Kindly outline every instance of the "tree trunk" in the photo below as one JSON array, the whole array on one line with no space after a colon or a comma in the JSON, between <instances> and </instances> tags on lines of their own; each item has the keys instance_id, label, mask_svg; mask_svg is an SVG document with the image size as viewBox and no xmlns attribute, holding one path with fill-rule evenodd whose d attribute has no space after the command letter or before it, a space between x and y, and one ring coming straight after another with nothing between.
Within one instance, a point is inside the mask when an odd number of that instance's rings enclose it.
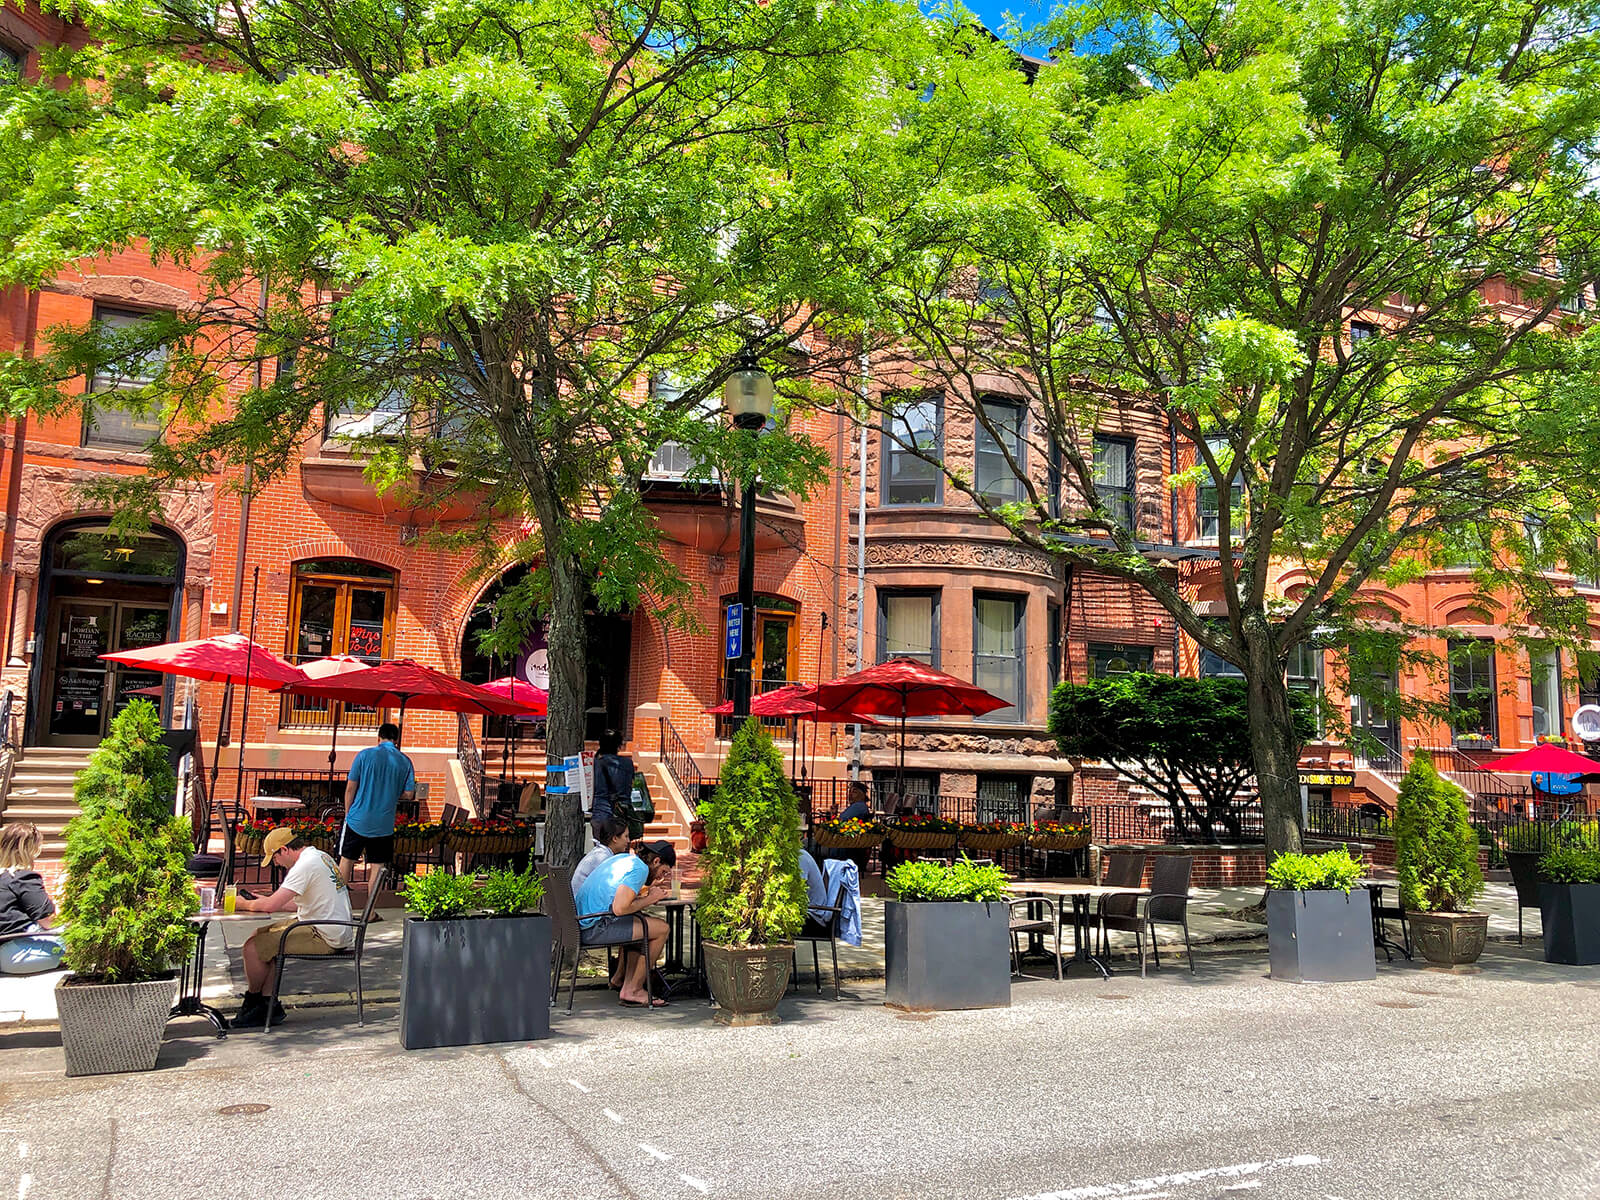
<instances>
[{"instance_id":1,"label":"tree trunk","mask_svg":"<svg viewBox=\"0 0 1600 1200\"><path fill-rule=\"evenodd\" d=\"M565 755L581 755L584 746L586 685L586 609L587 590L578 562L560 552L556 538L547 537L547 566L551 581L551 608L548 627L549 691L547 722L547 759L557 765ZM547 862L553 866L574 866L585 851L582 805L578 779L568 779L568 794L550 796L546 815L545 848Z\"/></svg>"},{"instance_id":2,"label":"tree trunk","mask_svg":"<svg viewBox=\"0 0 1600 1200\"><path fill-rule=\"evenodd\" d=\"M1281 853L1301 851L1302 837L1298 764L1299 750L1283 668L1272 649L1270 629L1253 629L1247 624L1245 632L1246 672L1249 699L1249 736L1262 812L1268 863Z\"/></svg>"}]
</instances>

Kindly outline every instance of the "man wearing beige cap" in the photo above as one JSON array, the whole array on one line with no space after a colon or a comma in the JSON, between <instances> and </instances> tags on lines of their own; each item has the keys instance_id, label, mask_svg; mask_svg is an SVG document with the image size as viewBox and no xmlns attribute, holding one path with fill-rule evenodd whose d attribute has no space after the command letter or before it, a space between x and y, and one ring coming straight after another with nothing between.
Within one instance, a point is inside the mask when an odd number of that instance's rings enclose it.
<instances>
[{"instance_id":1,"label":"man wearing beige cap","mask_svg":"<svg viewBox=\"0 0 1600 1200\"><path fill-rule=\"evenodd\" d=\"M294 920L275 922L257 929L242 947L247 986L243 1006L230 1023L235 1028L261 1027L265 1021L266 989L272 985L274 963L284 931L297 922L340 922L344 924L304 925L289 932L284 952L296 955L329 954L346 948L353 942L352 913L348 889L332 857L296 837L288 828L278 828L265 835L262 866L275 866L286 872L282 885L267 898L237 900L238 911L267 913L295 911ZM286 1017L281 1004L273 996L271 1024L276 1025Z\"/></svg>"}]
</instances>

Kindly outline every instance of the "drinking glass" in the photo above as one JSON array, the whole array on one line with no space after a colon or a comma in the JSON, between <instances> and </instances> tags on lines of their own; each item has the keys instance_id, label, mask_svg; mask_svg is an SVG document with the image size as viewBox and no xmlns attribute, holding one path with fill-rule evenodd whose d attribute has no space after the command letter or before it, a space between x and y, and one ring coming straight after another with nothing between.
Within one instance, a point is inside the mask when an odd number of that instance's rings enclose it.
<instances>
[{"instance_id":1,"label":"drinking glass","mask_svg":"<svg viewBox=\"0 0 1600 1200\"><path fill-rule=\"evenodd\" d=\"M211 912L215 910L216 890L214 887L202 886L200 889L201 905L202 912Z\"/></svg>"},{"instance_id":2,"label":"drinking glass","mask_svg":"<svg viewBox=\"0 0 1600 1200\"><path fill-rule=\"evenodd\" d=\"M232 914L236 912L237 894L237 886L233 884L226 885L224 893L224 908L223 910L225 914Z\"/></svg>"}]
</instances>

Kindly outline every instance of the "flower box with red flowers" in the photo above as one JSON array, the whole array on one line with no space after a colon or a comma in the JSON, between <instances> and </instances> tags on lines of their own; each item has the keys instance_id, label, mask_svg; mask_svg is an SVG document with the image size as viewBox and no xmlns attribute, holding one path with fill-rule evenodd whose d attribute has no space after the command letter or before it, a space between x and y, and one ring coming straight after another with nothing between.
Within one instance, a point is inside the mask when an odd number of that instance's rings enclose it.
<instances>
[{"instance_id":1,"label":"flower box with red flowers","mask_svg":"<svg viewBox=\"0 0 1600 1200\"><path fill-rule=\"evenodd\" d=\"M1029 845L1036 849L1048 851L1071 851L1080 849L1090 844L1091 832L1088 824L1075 822L1062 822L1051 820L1040 820L1035 822L1028 837Z\"/></svg>"},{"instance_id":2,"label":"flower box with red flowers","mask_svg":"<svg viewBox=\"0 0 1600 1200\"><path fill-rule=\"evenodd\" d=\"M1030 829L1026 824L1006 821L994 821L983 823L961 825L960 844L963 848L991 854L1015 848L1023 844L1029 837Z\"/></svg>"},{"instance_id":3,"label":"flower box with red flowers","mask_svg":"<svg viewBox=\"0 0 1600 1200\"><path fill-rule=\"evenodd\" d=\"M955 848L962 828L959 824L931 814L914 813L895 816L886 822L887 840L899 850L942 850Z\"/></svg>"}]
</instances>

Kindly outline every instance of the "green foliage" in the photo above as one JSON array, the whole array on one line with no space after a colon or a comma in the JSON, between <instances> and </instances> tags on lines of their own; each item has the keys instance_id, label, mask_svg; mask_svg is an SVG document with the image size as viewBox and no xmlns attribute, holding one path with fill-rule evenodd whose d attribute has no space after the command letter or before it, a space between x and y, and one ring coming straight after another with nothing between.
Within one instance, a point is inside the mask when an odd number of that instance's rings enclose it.
<instances>
[{"instance_id":1,"label":"green foliage","mask_svg":"<svg viewBox=\"0 0 1600 1200\"><path fill-rule=\"evenodd\" d=\"M1482 891L1484 884L1478 861L1478 839L1461 789L1439 776L1429 754L1416 753L1399 789L1396 820L1396 869L1403 908L1425 912L1463 912Z\"/></svg>"},{"instance_id":2,"label":"green foliage","mask_svg":"<svg viewBox=\"0 0 1600 1200\"><path fill-rule=\"evenodd\" d=\"M998 866L973 864L969 859L963 858L950 864L905 861L891 869L884 882L901 901L998 901L1004 898L1009 881L1007 874Z\"/></svg>"},{"instance_id":3,"label":"green foliage","mask_svg":"<svg viewBox=\"0 0 1600 1200\"><path fill-rule=\"evenodd\" d=\"M1564 818L1556 821L1537 821L1521 822L1504 827L1500 837L1502 848L1510 853L1540 853L1553 849L1576 848L1600 850L1600 821Z\"/></svg>"},{"instance_id":4,"label":"green foliage","mask_svg":"<svg viewBox=\"0 0 1600 1200\"><path fill-rule=\"evenodd\" d=\"M1277 855L1268 868L1265 882L1269 888L1284 890L1338 890L1349 894L1365 871L1362 863L1351 855L1346 847L1315 855L1294 852Z\"/></svg>"},{"instance_id":5,"label":"green foliage","mask_svg":"<svg viewBox=\"0 0 1600 1200\"><path fill-rule=\"evenodd\" d=\"M1179 828L1194 828L1206 838L1221 833L1236 840L1240 833L1237 794L1254 773L1249 726L1249 695L1243 680L1227 677L1198 678L1139 672L1080 684L1060 683L1051 697L1049 727L1063 755L1074 758L1117 761L1125 773L1167 800ZM1314 710L1308 698L1296 692L1291 695L1297 745L1315 734ZM1204 803L1196 806L1191 793L1198 792Z\"/></svg>"},{"instance_id":6,"label":"green foliage","mask_svg":"<svg viewBox=\"0 0 1600 1200\"><path fill-rule=\"evenodd\" d=\"M791 940L804 924L807 892L799 867L800 826L797 798L785 774L783 760L757 718L752 718L735 734L714 796L699 806L699 818L704 821L707 843L701 859L704 873L696 916L705 940L726 945L767 944Z\"/></svg>"},{"instance_id":7,"label":"green foliage","mask_svg":"<svg viewBox=\"0 0 1600 1200\"><path fill-rule=\"evenodd\" d=\"M544 880L531 867L522 873L508 869L489 871L478 894L479 903L497 916L512 916L538 909L544 894Z\"/></svg>"},{"instance_id":8,"label":"green foliage","mask_svg":"<svg viewBox=\"0 0 1600 1200\"><path fill-rule=\"evenodd\" d=\"M67 824L64 863L66 880L60 912L65 923L65 962L77 975L109 982L135 982L169 973L192 952L196 929L185 919L199 910L198 894L186 867L192 848L188 822L172 815L175 782L155 705L137 699L113 720L110 732L75 785L75 796L84 811Z\"/></svg>"},{"instance_id":9,"label":"green foliage","mask_svg":"<svg viewBox=\"0 0 1600 1200\"><path fill-rule=\"evenodd\" d=\"M1540 859L1538 865L1538 877L1541 881L1555 884L1580 885L1600 883L1600 851L1573 846L1551 850Z\"/></svg>"},{"instance_id":10,"label":"green foliage","mask_svg":"<svg viewBox=\"0 0 1600 1200\"><path fill-rule=\"evenodd\" d=\"M428 920L445 920L462 916L479 904L479 894L476 876L451 874L440 867L422 874L405 877L398 890L409 910Z\"/></svg>"}]
</instances>

